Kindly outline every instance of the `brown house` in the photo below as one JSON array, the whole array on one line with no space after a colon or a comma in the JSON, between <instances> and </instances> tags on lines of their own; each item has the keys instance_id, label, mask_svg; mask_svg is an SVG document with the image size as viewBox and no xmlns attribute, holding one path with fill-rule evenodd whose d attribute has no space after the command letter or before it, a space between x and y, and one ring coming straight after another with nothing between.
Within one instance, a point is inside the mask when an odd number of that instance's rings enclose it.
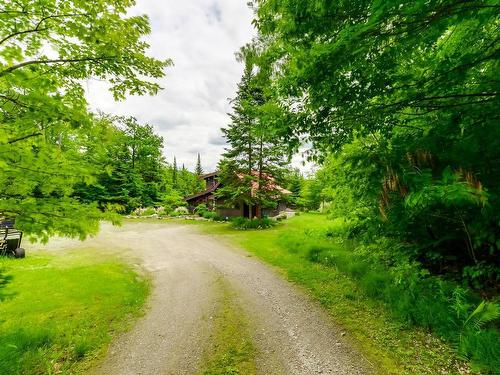
<instances>
[{"instance_id":1,"label":"brown house","mask_svg":"<svg viewBox=\"0 0 500 375\"><path fill-rule=\"evenodd\" d=\"M214 194L221 185L217 180L218 172L213 172L199 177L205 180L205 190L185 198L188 205L188 209L192 212L199 204L205 204L209 209L214 210L221 216L226 217L235 217L239 216L248 217L256 217L264 216L273 217L278 215L287 208L286 202L281 195L290 195L291 192L274 183L274 179L270 176L266 177L271 183L272 189L280 192L281 197L277 198L277 207L272 209L255 206L250 207L247 203L242 202L233 207L223 207L224 203L221 199L217 199ZM252 193L258 189L257 182L252 181Z\"/></svg>"}]
</instances>

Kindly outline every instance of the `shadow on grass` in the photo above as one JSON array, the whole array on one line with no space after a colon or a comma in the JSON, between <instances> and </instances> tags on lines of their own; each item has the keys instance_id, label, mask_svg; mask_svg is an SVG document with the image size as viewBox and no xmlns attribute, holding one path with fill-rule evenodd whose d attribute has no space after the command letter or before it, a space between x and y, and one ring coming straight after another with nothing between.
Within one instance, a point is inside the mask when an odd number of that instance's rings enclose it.
<instances>
[{"instance_id":1,"label":"shadow on grass","mask_svg":"<svg viewBox=\"0 0 500 375\"><path fill-rule=\"evenodd\" d=\"M12 277L11 275L7 275L4 270L0 269L0 302L8 298L10 298L15 294L13 293L6 293L5 290L8 284L12 281Z\"/></svg>"}]
</instances>

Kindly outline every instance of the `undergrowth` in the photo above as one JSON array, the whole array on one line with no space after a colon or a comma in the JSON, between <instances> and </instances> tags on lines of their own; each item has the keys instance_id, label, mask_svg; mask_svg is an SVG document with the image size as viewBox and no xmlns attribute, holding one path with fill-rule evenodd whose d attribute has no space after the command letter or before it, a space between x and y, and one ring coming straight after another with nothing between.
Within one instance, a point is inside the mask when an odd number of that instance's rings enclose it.
<instances>
[{"instance_id":1,"label":"undergrowth","mask_svg":"<svg viewBox=\"0 0 500 375\"><path fill-rule=\"evenodd\" d=\"M455 348L460 358L471 361L474 370L489 373L500 373L500 336L498 328L498 319L500 315L500 305L495 301L483 301L470 290L457 284L432 275L417 263L410 262L402 258L396 259L390 255L395 253L393 247L400 245L385 239L379 239L377 243L365 245L344 238L342 234L344 227L341 221L320 229L308 229L300 231L288 231L281 234L279 241L286 250L299 255L309 261L335 268L355 281L360 290L369 298L381 301L388 307L392 316L406 326L415 326L433 332L447 341Z\"/></svg>"},{"instance_id":2,"label":"undergrowth","mask_svg":"<svg viewBox=\"0 0 500 375\"><path fill-rule=\"evenodd\" d=\"M257 218L251 219L240 217L235 217L231 222L232 227L236 229L246 230L247 229L265 229L275 226L276 222L268 218Z\"/></svg>"}]
</instances>

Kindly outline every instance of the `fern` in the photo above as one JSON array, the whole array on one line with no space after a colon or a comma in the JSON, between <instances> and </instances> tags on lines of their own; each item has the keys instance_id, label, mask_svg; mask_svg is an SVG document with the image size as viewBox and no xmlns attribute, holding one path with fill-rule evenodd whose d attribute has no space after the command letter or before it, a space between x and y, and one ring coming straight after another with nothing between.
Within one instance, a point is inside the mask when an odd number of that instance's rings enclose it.
<instances>
[{"instance_id":1,"label":"fern","mask_svg":"<svg viewBox=\"0 0 500 375\"><path fill-rule=\"evenodd\" d=\"M488 323L496 320L500 318L500 304L493 302L482 301L478 306L469 316L465 322L463 326L465 330L472 328L476 331L480 331L483 326Z\"/></svg>"}]
</instances>

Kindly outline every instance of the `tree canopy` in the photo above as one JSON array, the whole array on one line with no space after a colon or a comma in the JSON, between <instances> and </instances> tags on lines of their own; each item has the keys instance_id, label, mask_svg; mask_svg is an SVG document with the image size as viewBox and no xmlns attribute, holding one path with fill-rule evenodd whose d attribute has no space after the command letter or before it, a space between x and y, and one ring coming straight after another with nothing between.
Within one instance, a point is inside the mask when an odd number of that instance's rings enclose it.
<instances>
[{"instance_id":1,"label":"tree canopy","mask_svg":"<svg viewBox=\"0 0 500 375\"><path fill-rule=\"evenodd\" d=\"M55 233L82 237L97 230L98 220L103 217L95 204L83 205L73 197L73 187L79 183L91 183L96 179L88 150L83 146L90 137L99 137L100 128L96 126L95 117L90 113L85 98L84 79L98 79L107 81L115 99L122 99L129 94L154 94L161 88L152 80L164 76L164 68L171 64L170 60L161 61L147 56L148 44L141 38L151 32L147 16L127 16L127 9L136 3L130 0L105 1L47 0L42 2L26 0L6 1L0 5L0 164L1 171L0 216L16 216L16 226L34 236L44 238Z\"/></svg>"},{"instance_id":2,"label":"tree canopy","mask_svg":"<svg viewBox=\"0 0 500 375\"><path fill-rule=\"evenodd\" d=\"M431 286L451 300L456 297L442 286L451 282L481 294L485 298L497 298L500 275L500 114L500 4L491 0L448 0L436 1L374 0L352 1L315 0L255 0L253 4L258 34L251 46L259 73L268 77L266 96L271 99L275 109L273 126L289 146L296 149L302 144L310 147L309 157L321 165L314 178L305 180L301 187L301 203L310 208L317 208L323 202L336 224L335 229L356 245L353 252L373 263L381 263L410 289ZM489 329L475 334L474 344L460 346L460 354L478 361L490 369L496 366L481 349L498 340L498 332L492 324Z\"/></svg>"},{"instance_id":3,"label":"tree canopy","mask_svg":"<svg viewBox=\"0 0 500 375\"><path fill-rule=\"evenodd\" d=\"M271 79L267 88L280 112L280 127L291 145L306 141L312 146L311 155L316 160L328 160L317 176L324 198L329 198L337 211L352 218L360 233L382 234L397 238L411 246L414 258L435 272L443 272L444 267L452 267L465 279L477 285L490 285L498 280L499 222L500 166L500 134L498 109L500 104L499 66L500 6L492 1L385 1L333 2L329 0L261 0L254 3L259 34L252 45L258 67Z\"/></svg>"},{"instance_id":4,"label":"tree canopy","mask_svg":"<svg viewBox=\"0 0 500 375\"><path fill-rule=\"evenodd\" d=\"M297 1L293 0L257 0L257 17L255 21L260 34L256 44L261 52L261 65L273 74L274 91L279 95L281 107L292 116L288 128L290 135L306 134L317 150L337 150L357 134L390 133L407 130L418 136L438 131L471 134L491 130L498 121L499 94L498 89L498 20L499 6L493 1L473 1L451 0L435 2L420 1L380 0L335 3L330 0ZM498 149L498 144L486 146L491 150Z\"/></svg>"}]
</instances>

